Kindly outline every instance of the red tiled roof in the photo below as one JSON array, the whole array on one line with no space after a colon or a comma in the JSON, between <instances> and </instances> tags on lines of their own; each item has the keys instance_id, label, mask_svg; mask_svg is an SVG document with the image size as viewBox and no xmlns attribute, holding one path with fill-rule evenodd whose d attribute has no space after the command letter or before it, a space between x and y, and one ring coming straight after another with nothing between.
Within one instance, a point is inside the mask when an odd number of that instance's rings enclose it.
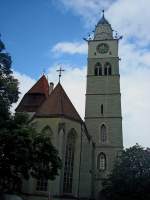
<instances>
[{"instance_id":1,"label":"red tiled roof","mask_svg":"<svg viewBox=\"0 0 150 200\"><path fill-rule=\"evenodd\" d=\"M34 85L29 91L25 94L20 103L16 109L17 112L36 112L37 108L41 105L48 96L49 94L49 87L48 82L45 76L43 75Z\"/></svg>"},{"instance_id":2,"label":"red tiled roof","mask_svg":"<svg viewBox=\"0 0 150 200\"><path fill-rule=\"evenodd\" d=\"M41 117L56 117L61 116L65 117L79 121L83 121L82 120L79 115L66 93L60 83L58 83L51 94L44 102L39 108L37 111L36 116Z\"/></svg>"},{"instance_id":3,"label":"red tiled roof","mask_svg":"<svg viewBox=\"0 0 150 200\"><path fill-rule=\"evenodd\" d=\"M35 93L45 94L45 96L48 96L49 94L49 85L47 80L44 74L33 86L33 87L27 92L31 94L32 92L32 94Z\"/></svg>"}]
</instances>

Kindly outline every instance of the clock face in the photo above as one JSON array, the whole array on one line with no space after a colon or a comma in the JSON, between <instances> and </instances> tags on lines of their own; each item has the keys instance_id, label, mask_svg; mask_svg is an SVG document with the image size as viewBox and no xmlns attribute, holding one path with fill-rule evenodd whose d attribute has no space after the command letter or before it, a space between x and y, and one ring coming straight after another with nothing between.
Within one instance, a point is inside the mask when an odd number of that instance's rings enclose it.
<instances>
[{"instance_id":1,"label":"clock face","mask_svg":"<svg viewBox=\"0 0 150 200\"><path fill-rule=\"evenodd\" d=\"M97 46L97 51L102 54L104 54L108 52L109 51L109 47L108 44L104 43L102 43Z\"/></svg>"}]
</instances>

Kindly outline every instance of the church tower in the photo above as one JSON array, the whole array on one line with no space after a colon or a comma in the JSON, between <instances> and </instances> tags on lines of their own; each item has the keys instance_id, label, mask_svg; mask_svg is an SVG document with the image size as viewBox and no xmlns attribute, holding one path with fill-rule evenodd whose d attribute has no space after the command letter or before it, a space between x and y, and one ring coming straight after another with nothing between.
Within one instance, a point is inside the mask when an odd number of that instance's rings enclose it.
<instances>
[{"instance_id":1,"label":"church tower","mask_svg":"<svg viewBox=\"0 0 150 200\"><path fill-rule=\"evenodd\" d=\"M113 37L113 31L111 26L107 20L106 20L103 11L103 16L95 27L94 38L88 41L88 59L87 80L86 99L85 120L86 126L88 131L92 138L93 142L93 151L91 171L92 177L92 194L95 195L100 191L102 187L101 184L113 167L114 161L119 152L123 148L122 129L121 99L120 88L119 59L118 54L118 47L119 37Z\"/></svg>"}]
</instances>

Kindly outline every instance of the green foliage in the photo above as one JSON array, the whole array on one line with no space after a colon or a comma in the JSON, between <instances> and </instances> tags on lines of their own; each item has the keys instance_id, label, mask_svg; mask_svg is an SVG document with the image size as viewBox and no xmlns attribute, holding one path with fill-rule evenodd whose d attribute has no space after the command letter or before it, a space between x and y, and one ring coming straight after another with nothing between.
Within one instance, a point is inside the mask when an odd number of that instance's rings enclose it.
<instances>
[{"instance_id":1,"label":"green foliage","mask_svg":"<svg viewBox=\"0 0 150 200\"><path fill-rule=\"evenodd\" d=\"M4 128L0 133L0 178L1 176L0 183L0 191L5 192L11 192L20 190L22 181L22 178L26 178L25 179L29 178L29 171L32 165L32 157L31 159L32 153L32 140L30 132L34 131L33 128L28 125L28 121L26 116L24 115L16 115L16 116L10 119L7 123L7 128Z\"/></svg>"},{"instance_id":2,"label":"green foliage","mask_svg":"<svg viewBox=\"0 0 150 200\"><path fill-rule=\"evenodd\" d=\"M32 125L29 125L28 117L24 114L17 114L7 123L7 129L5 128L0 134L0 178L1 176L0 183L0 192L10 192L21 191L22 179L28 179L30 175L36 178L43 178L53 180L55 179L56 175L58 175L58 171L61 167L61 161L58 156L58 152L53 146L49 137L45 137L41 134L37 134L35 130Z\"/></svg>"},{"instance_id":3,"label":"green foliage","mask_svg":"<svg viewBox=\"0 0 150 200\"><path fill-rule=\"evenodd\" d=\"M61 161L59 157L58 156L58 152L53 146L51 143L51 141L50 137L46 136L44 136L41 134L40 134L35 137L34 136L33 145L33 150L34 148L33 157L33 164L31 173L33 177L38 178L48 179L54 180L56 176L57 174L58 176L58 169L62 168L61 167ZM40 163L39 161L40 159Z\"/></svg>"},{"instance_id":4,"label":"green foliage","mask_svg":"<svg viewBox=\"0 0 150 200\"><path fill-rule=\"evenodd\" d=\"M27 179L32 176L36 178L43 178L53 180L55 179L56 175L58 175L58 171L61 167L61 161L58 155L58 151L54 148L51 142L50 138L37 133L34 128L29 122L28 116L24 114L16 114L13 116L11 115L10 110L11 105L18 100L18 81L12 76L11 65L12 61L10 56L5 51L5 45L0 40L0 192L17 192L21 190L22 182L23 179Z\"/></svg>"},{"instance_id":5,"label":"green foliage","mask_svg":"<svg viewBox=\"0 0 150 200\"><path fill-rule=\"evenodd\" d=\"M150 151L147 149L145 149L137 144L136 145L132 147L122 151L122 153L116 162L114 168L112 172L109 176L107 180L103 183L104 188L101 193L102 194L109 200L141 200L150 199L149 189L150 185Z\"/></svg>"},{"instance_id":6,"label":"green foliage","mask_svg":"<svg viewBox=\"0 0 150 200\"><path fill-rule=\"evenodd\" d=\"M18 88L18 80L13 77L11 67L12 62L11 57L5 50L5 46L1 40L0 41L0 126L2 126L5 124L4 120L8 119L10 114L9 111L11 104L17 102L18 98L18 93L19 95Z\"/></svg>"}]
</instances>

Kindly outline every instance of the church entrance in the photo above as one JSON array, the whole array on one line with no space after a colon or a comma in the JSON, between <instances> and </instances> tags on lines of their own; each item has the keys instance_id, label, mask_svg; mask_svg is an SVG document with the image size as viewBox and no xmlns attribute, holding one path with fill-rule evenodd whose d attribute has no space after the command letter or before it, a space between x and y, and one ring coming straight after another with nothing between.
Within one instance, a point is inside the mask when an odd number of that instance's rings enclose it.
<instances>
[{"instance_id":1,"label":"church entrance","mask_svg":"<svg viewBox=\"0 0 150 200\"><path fill-rule=\"evenodd\" d=\"M73 175L74 158L75 148L75 135L72 130L68 135L66 145L65 161L64 172L64 176L63 189L63 193L66 194L71 194L72 192Z\"/></svg>"}]
</instances>

